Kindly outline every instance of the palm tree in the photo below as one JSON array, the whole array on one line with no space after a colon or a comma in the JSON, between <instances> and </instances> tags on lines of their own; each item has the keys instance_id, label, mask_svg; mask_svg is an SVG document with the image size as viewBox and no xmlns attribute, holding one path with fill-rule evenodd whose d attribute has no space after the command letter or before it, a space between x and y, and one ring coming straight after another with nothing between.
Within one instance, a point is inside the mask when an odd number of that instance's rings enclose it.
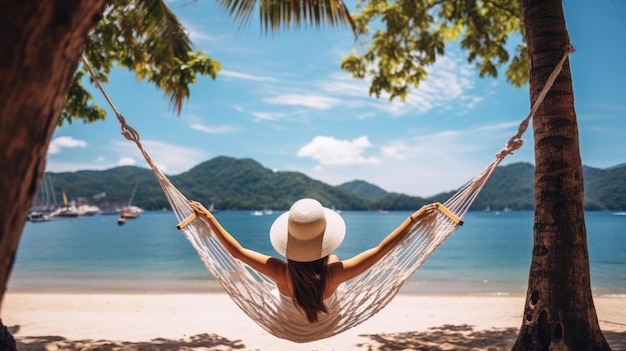
<instances>
[{"instance_id":1,"label":"palm tree","mask_svg":"<svg viewBox=\"0 0 626 351\"><path fill-rule=\"evenodd\" d=\"M443 54L447 41L458 40L462 49L468 52L468 61L475 64L481 77L498 75L498 67L508 63L506 74L509 82L518 87L530 81L530 100L534 104L549 75L569 48L570 43L560 0L426 0L420 1L406 0L382 1L366 1L357 21L367 35L368 23L382 24L383 29L377 28L364 38L365 53L355 52L344 59L341 67L357 78L372 77L370 93L379 96L383 91L392 98L405 98L411 86L416 87L426 76L425 66L432 64ZM535 142L535 209L534 244L523 322L514 350L609 350L599 326L591 292L587 241L583 209L583 177L571 75L568 60L533 119ZM523 35L526 45L519 43L511 59L509 38Z\"/></svg>"},{"instance_id":2,"label":"palm tree","mask_svg":"<svg viewBox=\"0 0 626 351\"><path fill-rule=\"evenodd\" d=\"M533 119L533 126L535 142L535 202L533 258L531 263L523 323L513 350L611 350L599 327L591 292L587 241L583 207L583 176L571 73L567 61L549 93ZM522 3L530 70L530 94L532 102L536 99L552 70L570 44L562 7L561 0L524 0Z\"/></svg>"},{"instance_id":3,"label":"palm tree","mask_svg":"<svg viewBox=\"0 0 626 351\"><path fill-rule=\"evenodd\" d=\"M4 295L27 213L32 204L43 175L47 149L56 126L63 121L79 116L92 120L103 118L104 112L95 105L87 106L90 96L80 85L81 72L76 76L79 59L83 53L98 72L99 80L104 81L114 63L129 68L161 89L179 112L185 98L189 96L189 86L195 82L196 73L215 76L220 65L198 53L193 53L186 33L164 0L99 0L37 1L5 0L0 3L0 28L5 34L0 42L0 158L2 169L0 176L0 306ZM278 30L305 22L317 26L327 23L331 25L351 24L345 5L339 0L311 1L238 1L224 0L223 4L237 19L246 20L258 7L264 30ZM15 342L0 320L0 350L16 350ZM63 107L69 92L70 98Z\"/></svg>"}]
</instances>

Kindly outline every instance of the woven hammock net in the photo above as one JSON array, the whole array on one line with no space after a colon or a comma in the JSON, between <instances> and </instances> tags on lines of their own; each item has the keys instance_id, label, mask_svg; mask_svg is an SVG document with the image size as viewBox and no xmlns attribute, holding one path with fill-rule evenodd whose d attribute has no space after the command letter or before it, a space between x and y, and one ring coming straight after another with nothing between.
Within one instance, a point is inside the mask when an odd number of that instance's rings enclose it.
<instances>
[{"instance_id":1,"label":"woven hammock net","mask_svg":"<svg viewBox=\"0 0 626 351\"><path fill-rule=\"evenodd\" d=\"M527 128L529 122L558 75L565 60L574 48L568 47L532 107L530 112L520 125L517 134L510 138L491 163L478 175L467 183L435 211L413 223L408 235L384 257L361 275L345 283L329 310L324 322L319 325L307 322L306 318L286 310L288 306L282 303L273 281L231 256L221 244L207 221L203 218L196 218L187 198L171 184L168 179L155 164L141 143L139 134L127 124L124 118L117 110L102 87L85 59L80 58L96 84L114 111L122 127L122 135L135 143L152 169L166 196L180 225L181 230L197 252L203 263L241 310L266 331L277 337L297 342L307 342L330 337L360 324L384 308L393 298L406 281L426 260L462 223L462 219L495 169L507 155L511 154L523 144L521 137Z\"/></svg>"},{"instance_id":2,"label":"woven hammock net","mask_svg":"<svg viewBox=\"0 0 626 351\"><path fill-rule=\"evenodd\" d=\"M468 183L447 201L443 205L452 215L437 211L415 222L406 237L384 257L364 273L344 285L341 294L341 301L331 313L334 320L326 322L329 328L324 330L309 327L310 333L302 333L302 329L293 327L295 321L282 310L284 306L277 295L274 282L231 256L221 244L209 224L204 218L198 217L180 229L197 252L204 264L240 309L264 329L277 337L297 342L307 342L330 337L358 325L378 312L388 304L406 281L426 260L460 225L453 217L462 218L495 168L504 157L497 157L481 174ZM174 187L163 173L155 167L154 172L179 222L183 222L194 214L189 205L189 200ZM520 142L514 146L519 148Z\"/></svg>"}]
</instances>

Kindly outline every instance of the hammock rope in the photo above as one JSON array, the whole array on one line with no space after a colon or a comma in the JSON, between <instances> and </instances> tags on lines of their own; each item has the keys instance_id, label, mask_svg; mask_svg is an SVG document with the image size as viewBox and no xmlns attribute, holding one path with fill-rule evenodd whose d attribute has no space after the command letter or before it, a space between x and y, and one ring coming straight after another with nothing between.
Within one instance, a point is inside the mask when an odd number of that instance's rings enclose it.
<instances>
[{"instance_id":1,"label":"hammock rope","mask_svg":"<svg viewBox=\"0 0 626 351\"><path fill-rule=\"evenodd\" d=\"M100 84L85 58L81 56L81 61L90 74L92 79L115 113L125 138L135 143L154 173L178 221L178 226L198 254L203 263L239 308L261 327L277 337L297 342L307 342L330 337L360 324L378 312L388 304L406 281L447 238L461 225L463 217L494 170L504 158L522 146L522 137L530 121L553 84L567 58L574 50L569 44L564 51L562 59L549 77L527 116L520 124L517 134L510 138L491 163L479 174L460 189L433 213L414 222L407 237L368 270L354 279L344 284L327 303L329 314L320 314L320 322L310 323L297 311L293 312L294 306L291 300L285 303L271 280L231 256L216 237L210 224L203 218L196 218L187 198L175 188L156 165L140 141L139 133L128 125Z\"/></svg>"}]
</instances>

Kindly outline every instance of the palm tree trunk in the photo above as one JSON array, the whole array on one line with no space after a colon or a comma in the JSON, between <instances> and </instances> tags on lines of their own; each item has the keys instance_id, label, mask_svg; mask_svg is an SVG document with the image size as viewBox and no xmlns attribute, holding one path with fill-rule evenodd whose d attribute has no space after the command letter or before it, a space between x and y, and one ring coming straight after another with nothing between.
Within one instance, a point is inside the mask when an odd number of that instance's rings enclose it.
<instances>
[{"instance_id":1,"label":"palm tree trunk","mask_svg":"<svg viewBox=\"0 0 626 351\"><path fill-rule=\"evenodd\" d=\"M5 294L10 273L13 266L19 241L29 209L35 196L44 170L47 148L63 107L66 96L89 32L102 17L106 0L93 0L87 1L73 0L37 1L10 0L0 3L0 32L4 33L0 45L0 123L0 164L2 168L0 175L0 305Z\"/></svg>"},{"instance_id":2,"label":"palm tree trunk","mask_svg":"<svg viewBox=\"0 0 626 351\"><path fill-rule=\"evenodd\" d=\"M513 350L611 350L599 327L591 291L587 241L583 207L583 177L579 146L579 141L570 68L567 60L556 82L533 119L535 143L535 196L534 243L523 322ZM533 103L551 72L559 61L569 43L569 38L565 24L561 0L523 0L523 16L530 61L530 95Z\"/></svg>"}]
</instances>

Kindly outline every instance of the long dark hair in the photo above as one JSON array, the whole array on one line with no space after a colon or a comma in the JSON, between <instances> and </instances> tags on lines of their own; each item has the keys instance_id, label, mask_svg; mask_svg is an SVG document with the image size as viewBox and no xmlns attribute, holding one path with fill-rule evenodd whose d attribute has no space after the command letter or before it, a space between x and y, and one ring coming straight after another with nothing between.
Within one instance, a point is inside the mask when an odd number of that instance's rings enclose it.
<instances>
[{"instance_id":1,"label":"long dark hair","mask_svg":"<svg viewBox=\"0 0 626 351\"><path fill-rule=\"evenodd\" d=\"M318 260L309 262L299 262L288 260L288 269L292 282L294 297L294 304L305 313L309 322L314 322L318 321L318 313L321 312L327 313L327 309L324 303L323 295L326 285L326 269L328 260L328 256Z\"/></svg>"}]
</instances>

